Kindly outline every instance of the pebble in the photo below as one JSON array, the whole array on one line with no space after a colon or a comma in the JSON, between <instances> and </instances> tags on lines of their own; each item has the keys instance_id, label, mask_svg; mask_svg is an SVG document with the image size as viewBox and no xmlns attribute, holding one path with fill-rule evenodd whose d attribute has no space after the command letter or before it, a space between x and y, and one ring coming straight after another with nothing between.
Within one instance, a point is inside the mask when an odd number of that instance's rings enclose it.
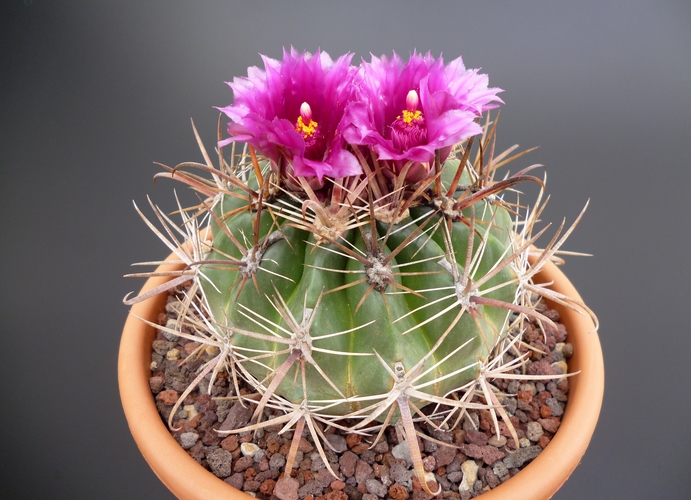
<instances>
[{"instance_id":1,"label":"pebble","mask_svg":"<svg viewBox=\"0 0 691 500\"><path fill-rule=\"evenodd\" d=\"M275 496L281 500L297 500L298 496L299 484L297 480L291 477L287 477L283 476L276 483L273 493Z\"/></svg>"},{"instance_id":2,"label":"pebble","mask_svg":"<svg viewBox=\"0 0 691 500\"><path fill-rule=\"evenodd\" d=\"M197 442L200 436L195 432L185 432L180 435L179 440L180 445L183 449L188 450L194 446Z\"/></svg>"},{"instance_id":3,"label":"pebble","mask_svg":"<svg viewBox=\"0 0 691 500\"><path fill-rule=\"evenodd\" d=\"M394 500L407 500L409 496L408 489L397 483L390 486L388 490L388 495Z\"/></svg>"},{"instance_id":4,"label":"pebble","mask_svg":"<svg viewBox=\"0 0 691 500\"><path fill-rule=\"evenodd\" d=\"M224 478L230 476L232 469L232 454L226 450L219 448L207 455L207 462L212 471L217 477Z\"/></svg>"},{"instance_id":5,"label":"pebble","mask_svg":"<svg viewBox=\"0 0 691 500\"><path fill-rule=\"evenodd\" d=\"M477 464L474 460L467 460L461 464L461 468L463 473L463 479L459 487L459 491L472 491L476 480L477 480L479 466Z\"/></svg>"},{"instance_id":6,"label":"pebble","mask_svg":"<svg viewBox=\"0 0 691 500\"><path fill-rule=\"evenodd\" d=\"M270 469L275 470L282 470L286 463L286 458L282 454L278 453L274 453L269 460L269 465Z\"/></svg>"},{"instance_id":7,"label":"pebble","mask_svg":"<svg viewBox=\"0 0 691 500\"><path fill-rule=\"evenodd\" d=\"M396 458L401 460L405 460L408 466L411 467L413 462L412 459L407 441L403 441L392 448L392 455Z\"/></svg>"},{"instance_id":8,"label":"pebble","mask_svg":"<svg viewBox=\"0 0 691 500\"><path fill-rule=\"evenodd\" d=\"M494 434L488 439L488 444L494 447L499 448L503 447L507 443L507 439L505 436L501 435L497 436L498 435Z\"/></svg>"},{"instance_id":9,"label":"pebble","mask_svg":"<svg viewBox=\"0 0 691 500\"><path fill-rule=\"evenodd\" d=\"M304 453L309 453L313 451L314 447L306 438L302 437L301 436L298 446L298 451L300 451Z\"/></svg>"},{"instance_id":10,"label":"pebble","mask_svg":"<svg viewBox=\"0 0 691 500\"><path fill-rule=\"evenodd\" d=\"M554 373L560 374L564 374L568 373L568 366L566 362L562 360L555 362L551 364L552 370L553 368Z\"/></svg>"},{"instance_id":11,"label":"pebble","mask_svg":"<svg viewBox=\"0 0 691 500\"><path fill-rule=\"evenodd\" d=\"M225 479L225 482L237 489L242 489L245 481L243 473L234 473Z\"/></svg>"},{"instance_id":12,"label":"pebble","mask_svg":"<svg viewBox=\"0 0 691 500\"><path fill-rule=\"evenodd\" d=\"M165 386L165 378L161 376L154 376L149 379L149 384L152 394L158 394L163 390Z\"/></svg>"},{"instance_id":13,"label":"pebble","mask_svg":"<svg viewBox=\"0 0 691 500\"><path fill-rule=\"evenodd\" d=\"M563 416L564 409L558 401L554 398L550 398L545 401L545 405L551 409L551 415L556 417Z\"/></svg>"},{"instance_id":14,"label":"pebble","mask_svg":"<svg viewBox=\"0 0 691 500\"><path fill-rule=\"evenodd\" d=\"M493 472L497 477L502 478L509 474L509 471L505 464L501 461L496 463L492 469Z\"/></svg>"},{"instance_id":15,"label":"pebble","mask_svg":"<svg viewBox=\"0 0 691 500\"><path fill-rule=\"evenodd\" d=\"M247 425L248 424L253 412L252 408L247 404L244 408L240 402L236 402L230 409L225 419L218 430L225 431L239 429Z\"/></svg>"},{"instance_id":16,"label":"pebble","mask_svg":"<svg viewBox=\"0 0 691 500\"><path fill-rule=\"evenodd\" d=\"M240 446L241 452L243 456L248 457L254 457L260 449L261 448L257 445L253 443L248 442L246 443L242 443Z\"/></svg>"},{"instance_id":17,"label":"pebble","mask_svg":"<svg viewBox=\"0 0 691 500\"><path fill-rule=\"evenodd\" d=\"M357 455L351 451L345 451L339 459L340 468L345 477L350 477L354 476L356 466L358 459Z\"/></svg>"},{"instance_id":18,"label":"pebble","mask_svg":"<svg viewBox=\"0 0 691 500\"><path fill-rule=\"evenodd\" d=\"M509 469L521 467L525 463L534 459L539 454L542 449L539 445L534 445L523 448L521 448L515 452L508 455L503 459L504 466ZM497 475L501 477L499 473Z\"/></svg>"},{"instance_id":19,"label":"pebble","mask_svg":"<svg viewBox=\"0 0 691 500\"><path fill-rule=\"evenodd\" d=\"M345 452L348 448L345 437L339 434L327 434L326 438L328 442L331 446L334 452L341 453Z\"/></svg>"},{"instance_id":20,"label":"pebble","mask_svg":"<svg viewBox=\"0 0 691 500\"><path fill-rule=\"evenodd\" d=\"M254 465L254 461L252 457L245 456L241 456L236 460L233 468L234 472L243 472L249 468Z\"/></svg>"},{"instance_id":21,"label":"pebble","mask_svg":"<svg viewBox=\"0 0 691 500\"><path fill-rule=\"evenodd\" d=\"M190 420L194 419L199 413L196 409L195 405L183 405L183 410L187 412L187 419Z\"/></svg>"},{"instance_id":22,"label":"pebble","mask_svg":"<svg viewBox=\"0 0 691 500\"><path fill-rule=\"evenodd\" d=\"M161 356L165 356L167 352L171 349L176 347L176 342L172 342L163 340L154 340L152 343L152 347L155 352Z\"/></svg>"},{"instance_id":23,"label":"pebble","mask_svg":"<svg viewBox=\"0 0 691 500\"><path fill-rule=\"evenodd\" d=\"M383 498L387 495L388 491L386 487L377 479L369 479L365 481L365 485L368 492L377 496Z\"/></svg>"},{"instance_id":24,"label":"pebble","mask_svg":"<svg viewBox=\"0 0 691 500\"><path fill-rule=\"evenodd\" d=\"M542 426L539 422L531 422L527 424L526 432L526 436L529 440L533 442L537 442L544 433Z\"/></svg>"},{"instance_id":25,"label":"pebble","mask_svg":"<svg viewBox=\"0 0 691 500\"><path fill-rule=\"evenodd\" d=\"M311 480L298 489L298 498L304 498L311 494L314 497L321 495L323 490L323 486L316 480Z\"/></svg>"},{"instance_id":26,"label":"pebble","mask_svg":"<svg viewBox=\"0 0 691 500\"><path fill-rule=\"evenodd\" d=\"M461 452L469 457L481 460L488 465L492 465L498 460L500 460L506 456L506 454L497 448L489 445L481 446L473 444L461 444L460 447Z\"/></svg>"},{"instance_id":27,"label":"pebble","mask_svg":"<svg viewBox=\"0 0 691 500\"><path fill-rule=\"evenodd\" d=\"M157 399L167 406L174 406L177 401L179 397L177 391L173 390L165 390L158 393Z\"/></svg>"},{"instance_id":28,"label":"pebble","mask_svg":"<svg viewBox=\"0 0 691 500\"><path fill-rule=\"evenodd\" d=\"M358 483L363 483L368 479L374 477L373 469L368 463L363 460L358 460L356 465L355 472L355 478Z\"/></svg>"},{"instance_id":29,"label":"pebble","mask_svg":"<svg viewBox=\"0 0 691 500\"><path fill-rule=\"evenodd\" d=\"M413 471L409 470L403 463L398 462L391 465L390 470L390 477L393 482L400 484L407 487L410 486L412 479Z\"/></svg>"},{"instance_id":30,"label":"pebble","mask_svg":"<svg viewBox=\"0 0 691 500\"><path fill-rule=\"evenodd\" d=\"M556 417L551 417L547 418L541 418L537 420L542 426L545 431L553 433L556 433L560 425L560 420Z\"/></svg>"},{"instance_id":31,"label":"pebble","mask_svg":"<svg viewBox=\"0 0 691 500\"><path fill-rule=\"evenodd\" d=\"M444 467L452 463L457 453L456 449L450 446L438 446L437 450L435 451L433 455L435 459L437 467Z\"/></svg>"},{"instance_id":32,"label":"pebble","mask_svg":"<svg viewBox=\"0 0 691 500\"><path fill-rule=\"evenodd\" d=\"M166 359L175 361L176 360L180 359L180 350L176 348L169 350L166 354Z\"/></svg>"}]
</instances>

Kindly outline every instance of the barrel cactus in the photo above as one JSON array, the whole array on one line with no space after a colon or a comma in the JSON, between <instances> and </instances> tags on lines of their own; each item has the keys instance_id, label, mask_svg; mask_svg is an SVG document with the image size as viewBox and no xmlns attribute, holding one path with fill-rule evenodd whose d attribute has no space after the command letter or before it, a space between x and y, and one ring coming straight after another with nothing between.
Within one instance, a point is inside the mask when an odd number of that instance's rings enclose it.
<instances>
[{"instance_id":1,"label":"barrel cactus","mask_svg":"<svg viewBox=\"0 0 691 500\"><path fill-rule=\"evenodd\" d=\"M395 54L353 66L349 54L334 61L324 52L310 54L289 50L280 61L264 57L265 69L251 68L248 77L233 80L234 104L220 109L230 120L227 139L219 132L219 164L215 167L202 145L205 163L185 163L158 175L184 181L201 195L196 211L183 210L184 223L178 228L154 207L165 231L155 229L186 266L156 293L189 281L191 286L178 327L167 330L215 348L216 356L202 368L197 381L226 369L237 383L241 377L257 390L257 397L244 398L256 407L254 423L236 432L261 428L264 408L281 409L285 414L270 421L294 429L295 444L307 426L321 452L324 426L330 425L361 433L381 433L387 425L397 425L408 443L415 468L427 492L434 493L434 480L425 476L414 426L416 416L450 425L454 414L470 407L489 407L494 415L505 416L488 381L514 367L502 367L502 352L519 339L522 322L528 318L551 324L533 305L541 295L589 314L588 308L531 281L543 262L553 258L566 237L555 236L545 250L535 250L533 230L542 206L539 198L531 209L520 203L515 186L523 181L543 185L531 166L515 174L498 176L499 168L523 153L494 154L496 122L488 112L500 104L499 89L488 87L487 76L465 68L460 58L446 64L432 56L413 53L407 62ZM423 415L421 409L430 403L437 406ZM182 325L192 326L196 334L184 333ZM296 445L285 469L290 471ZM527 261L531 251L535 256L532 267Z\"/></svg>"}]
</instances>

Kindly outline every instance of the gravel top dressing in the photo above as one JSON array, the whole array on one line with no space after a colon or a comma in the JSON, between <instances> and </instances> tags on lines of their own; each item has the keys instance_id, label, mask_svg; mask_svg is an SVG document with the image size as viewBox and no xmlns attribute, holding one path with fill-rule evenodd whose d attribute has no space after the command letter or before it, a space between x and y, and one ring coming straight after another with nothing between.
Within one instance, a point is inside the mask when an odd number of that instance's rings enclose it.
<instances>
[{"instance_id":1,"label":"gravel top dressing","mask_svg":"<svg viewBox=\"0 0 691 500\"><path fill-rule=\"evenodd\" d=\"M260 499L298 500L325 500L430 499L415 475L407 444L394 426L389 426L373 446L375 435L344 434L332 427L323 429L331 448L324 446L325 455L337 478L330 473L308 431L301 437L291 477L284 477L283 473L293 436L293 429L279 434L284 425L269 426L253 432L220 436L217 431L239 429L249 424L255 406L237 400L234 384L227 372L220 371L209 394L210 373L183 401L174 417L172 434L189 455L223 481ZM436 498L472 499L504 482L533 460L550 441L560 425L569 390L568 378L558 376L566 372L566 361L572 354L572 346L566 342L566 332L555 310L545 310L544 314L558 324L557 332L545 325L546 334L531 324L525 332L516 352L504 355L513 357L530 351L530 358L515 373L539 376L556 375L553 380L492 380L497 396L514 426L520 442L518 451L506 423L499 421L500 437L496 436L490 410L468 410L462 416L457 412L448 421L447 430L438 430L420 417L416 423L425 471L435 476L443 491ZM198 350L200 344L183 338L176 338L160 332L153 343L151 388L160 414L166 425L175 403L197 376L197 369L216 354ZM176 317L172 306L159 316L159 324L164 325ZM269 420L282 414L277 410L265 409L262 420ZM255 392L240 383L240 393L249 396Z\"/></svg>"}]
</instances>

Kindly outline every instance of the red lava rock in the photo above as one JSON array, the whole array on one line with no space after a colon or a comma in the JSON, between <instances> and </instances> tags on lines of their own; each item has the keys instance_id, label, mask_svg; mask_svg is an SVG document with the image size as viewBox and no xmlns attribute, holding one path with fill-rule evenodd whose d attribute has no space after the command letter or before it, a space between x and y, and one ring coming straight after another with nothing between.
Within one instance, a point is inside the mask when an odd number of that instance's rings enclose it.
<instances>
[{"instance_id":1,"label":"red lava rock","mask_svg":"<svg viewBox=\"0 0 691 500\"><path fill-rule=\"evenodd\" d=\"M275 496L281 500L298 500L298 494L299 484L297 480L290 477L283 476L276 482L273 493Z\"/></svg>"},{"instance_id":2,"label":"red lava rock","mask_svg":"<svg viewBox=\"0 0 691 500\"><path fill-rule=\"evenodd\" d=\"M547 418L541 418L537 420L542 426L545 431L553 433L556 433L559 427L561 422L559 418L555 417L551 417Z\"/></svg>"},{"instance_id":3,"label":"red lava rock","mask_svg":"<svg viewBox=\"0 0 691 500\"><path fill-rule=\"evenodd\" d=\"M457 453L456 449L449 446L442 446L440 445L437 450L433 453L436 463L437 467L444 467L448 465L453 462L455 457Z\"/></svg>"},{"instance_id":4,"label":"red lava rock","mask_svg":"<svg viewBox=\"0 0 691 500\"><path fill-rule=\"evenodd\" d=\"M486 433L475 430L469 430L466 432L465 439L466 443L471 444L475 444L480 446L487 445L488 437Z\"/></svg>"},{"instance_id":5,"label":"red lava rock","mask_svg":"<svg viewBox=\"0 0 691 500\"><path fill-rule=\"evenodd\" d=\"M252 468L254 467L249 467L249 468L245 470L243 475L244 475L246 481L252 480L256 477L257 473L256 469Z\"/></svg>"},{"instance_id":6,"label":"red lava rock","mask_svg":"<svg viewBox=\"0 0 691 500\"><path fill-rule=\"evenodd\" d=\"M269 479L261 483L261 485L259 489L260 492L266 495L272 495L276 484L276 481Z\"/></svg>"},{"instance_id":7,"label":"red lava rock","mask_svg":"<svg viewBox=\"0 0 691 500\"><path fill-rule=\"evenodd\" d=\"M238 429L247 425L252 415L253 409L247 404L244 408L241 403L237 401L230 409L225 419L218 430L231 430Z\"/></svg>"},{"instance_id":8,"label":"red lava rock","mask_svg":"<svg viewBox=\"0 0 691 500\"><path fill-rule=\"evenodd\" d=\"M546 405L542 405L540 409L540 416L543 418L547 418L552 416L552 411L550 407Z\"/></svg>"},{"instance_id":9,"label":"red lava rock","mask_svg":"<svg viewBox=\"0 0 691 500\"><path fill-rule=\"evenodd\" d=\"M152 394L158 394L163 390L165 386L165 378L162 376L154 376L149 379L149 384Z\"/></svg>"},{"instance_id":10,"label":"red lava rock","mask_svg":"<svg viewBox=\"0 0 691 500\"><path fill-rule=\"evenodd\" d=\"M189 343L185 344L183 348L185 353L185 357L189 356L192 353L198 348L200 344L196 342L187 342Z\"/></svg>"},{"instance_id":11,"label":"red lava rock","mask_svg":"<svg viewBox=\"0 0 691 500\"><path fill-rule=\"evenodd\" d=\"M569 383L568 379L564 379L557 382L557 389L564 394L567 394L569 390Z\"/></svg>"},{"instance_id":12,"label":"red lava rock","mask_svg":"<svg viewBox=\"0 0 691 500\"><path fill-rule=\"evenodd\" d=\"M248 492L255 492L259 490L262 484L258 482L253 480L246 480L243 486L243 489Z\"/></svg>"},{"instance_id":13,"label":"red lava rock","mask_svg":"<svg viewBox=\"0 0 691 500\"><path fill-rule=\"evenodd\" d=\"M351 447L351 451L358 455L361 455L369 449L369 444L365 443L361 443L357 445L355 445L352 449Z\"/></svg>"},{"instance_id":14,"label":"red lava rock","mask_svg":"<svg viewBox=\"0 0 691 500\"><path fill-rule=\"evenodd\" d=\"M303 437L301 437L298 446L298 451L300 451L306 454L306 453L310 453L314 448L312 444Z\"/></svg>"},{"instance_id":15,"label":"red lava rock","mask_svg":"<svg viewBox=\"0 0 691 500\"><path fill-rule=\"evenodd\" d=\"M516 394L517 400L525 403L528 404L532 402L533 396L529 391L518 390Z\"/></svg>"},{"instance_id":16,"label":"red lava rock","mask_svg":"<svg viewBox=\"0 0 691 500\"><path fill-rule=\"evenodd\" d=\"M209 446L216 446L220 445L222 439L219 435L213 432L205 432L202 438L202 441L204 445Z\"/></svg>"},{"instance_id":17,"label":"red lava rock","mask_svg":"<svg viewBox=\"0 0 691 500\"><path fill-rule=\"evenodd\" d=\"M246 456L242 456L235 461L233 469L234 472L243 472L253 465L254 461L252 457Z\"/></svg>"},{"instance_id":18,"label":"red lava rock","mask_svg":"<svg viewBox=\"0 0 691 500\"><path fill-rule=\"evenodd\" d=\"M523 337L523 340L528 343L532 343L542 337L542 333L533 325L529 324Z\"/></svg>"},{"instance_id":19,"label":"red lava rock","mask_svg":"<svg viewBox=\"0 0 691 500\"><path fill-rule=\"evenodd\" d=\"M278 440L274 439L269 439L266 444L267 446L267 451L271 454L273 454L279 451L280 447Z\"/></svg>"},{"instance_id":20,"label":"red lava rock","mask_svg":"<svg viewBox=\"0 0 691 500\"><path fill-rule=\"evenodd\" d=\"M462 452L469 457L483 460L484 464L490 465L494 464L498 460L502 459L507 455L495 447L487 445L485 446L480 446L473 444L463 444L459 445Z\"/></svg>"},{"instance_id":21,"label":"red lava rock","mask_svg":"<svg viewBox=\"0 0 691 500\"><path fill-rule=\"evenodd\" d=\"M167 406L173 406L177 401L179 397L177 391L171 389L162 391L157 395L157 399Z\"/></svg>"},{"instance_id":22,"label":"red lava rock","mask_svg":"<svg viewBox=\"0 0 691 500\"><path fill-rule=\"evenodd\" d=\"M332 490L334 490L339 491L344 489L346 485L343 481L339 480L335 480L329 485Z\"/></svg>"},{"instance_id":23,"label":"red lava rock","mask_svg":"<svg viewBox=\"0 0 691 500\"><path fill-rule=\"evenodd\" d=\"M538 442L539 446L544 449L549 443L552 440L548 436L543 434L539 439Z\"/></svg>"},{"instance_id":24,"label":"red lava rock","mask_svg":"<svg viewBox=\"0 0 691 500\"><path fill-rule=\"evenodd\" d=\"M358 483L364 483L368 479L374 478L373 468L365 461L360 459L357 462L355 470L355 478Z\"/></svg>"},{"instance_id":25,"label":"red lava rock","mask_svg":"<svg viewBox=\"0 0 691 500\"><path fill-rule=\"evenodd\" d=\"M355 446L360 444L362 440L363 436L358 434L348 434L346 437L346 442L347 446L351 449Z\"/></svg>"},{"instance_id":26,"label":"red lava rock","mask_svg":"<svg viewBox=\"0 0 691 500\"><path fill-rule=\"evenodd\" d=\"M329 487L331 482L334 480L334 477L329 470L325 467L325 468L321 469L317 472L316 479L319 484L324 488Z\"/></svg>"},{"instance_id":27,"label":"red lava rock","mask_svg":"<svg viewBox=\"0 0 691 500\"><path fill-rule=\"evenodd\" d=\"M355 473L356 466L358 459L357 455L349 451L347 451L340 457L339 462L341 470L345 477L352 477Z\"/></svg>"},{"instance_id":28,"label":"red lava rock","mask_svg":"<svg viewBox=\"0 0 691 500\"><path fill-rule=\"evenodd\" d=\"M239 490L243 489L244 481L244 476L240 473L235 473L230 476L224 480L226 483L230 485Z\"/></svg>"},{"instance_id":29,"label":"red lava rock","mask_svg":"<svg viewBox=\"0 0 691 500\"><path fill-rule=\"evenodd\" d=\"M551 398L552 396L550 392L546 391L541 391L536 397L537 400L542 404L544 404L546 400Z\"/></svg>"},{"instance_id":30,"label":"red lava rock","mask_svg":"<svg viewBox=\"0 0 691 500\"><path fill-rule=\"evenodd\" d=\"M554 375L555 373L553 368L547 360L543 359L529 364L527 367L526 372L529 375Z\"/></svg>"},{"instance_id":31,"label":"red lava rock","mask_svg":"<svg viewBox=\"0 0 691 500\"><path fill-rule=\"evenodd\" d=\"M558 324L558 330L556 333L556 338L557 342L563 342L566 340L567 336L567 332L565 326L561 324Z\"/></svg>"},{"instance_id":32,"label":"red lava rock","mask_svg":"<svg viewBox=\"0 0 691 500\"><path fill-rule=\"evenodd\" d=\"M320 498L319 496L320 500L348 500L348 495L342 491L340 490L334 490L321 497Z\"/></svg>"},{"instance_id":33,"label":"red lava rock","mask_svg":"<svg viewBox=\"0 0 691 500\"><path fill-rule=\"evenodd\" d=\"M422 486L419 479L418 480L417 476L413 475L411 478L412 484L412 490L413 492L420 491L422 490Z\"/></svg>"}]
</instances>

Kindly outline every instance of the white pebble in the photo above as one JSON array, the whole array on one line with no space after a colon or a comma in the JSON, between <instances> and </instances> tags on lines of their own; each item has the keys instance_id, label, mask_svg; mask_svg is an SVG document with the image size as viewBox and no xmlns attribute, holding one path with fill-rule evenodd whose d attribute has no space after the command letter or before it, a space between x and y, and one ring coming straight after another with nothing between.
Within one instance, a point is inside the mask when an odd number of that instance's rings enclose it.
<instances>
[{"instance_id":1,"label":"white pebble","mask_svg":"<svg viewBox=\"0 0 691 500\"><path fill-rule=\"evenodd\" d=\"M188 419L192 419L200 412L198 412L193 404L189 405L184 405L183 408L187 413L188 415Z\"/></svg>"},{"instance_id":2,"label":"white pebble","mask_svg":"<svg viewBox=\"0 0 691 500\"><path fill-rule=\"evenodd\" d=\"M261 449L256 444L252 443L242 443L241 446L241 451L244 457L245 456L254 457L254 455Z\"/></svg>"},{"instance_id":3,"label":"white pebble","mask_svg":"<svg viewBox=\"0 0 691 500\"><path fill-rule=\"evenodd\" d=\"M463 479L459 487L459 491L472 491L474 484L477 479L479 466L477 464L474 460L468 460L461 464L461 469L463 472Z\"/></svg>"}]
</instances>

